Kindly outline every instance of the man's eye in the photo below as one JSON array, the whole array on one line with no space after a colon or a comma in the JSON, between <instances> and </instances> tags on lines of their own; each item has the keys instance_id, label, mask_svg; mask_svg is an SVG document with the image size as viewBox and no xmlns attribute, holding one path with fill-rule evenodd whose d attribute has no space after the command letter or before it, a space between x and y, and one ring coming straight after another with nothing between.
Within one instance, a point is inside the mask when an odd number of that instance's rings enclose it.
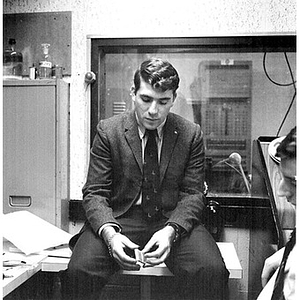
<instances>
[{"instance_id":1,"label":"man's eye","mask_svg":"<svg viewBox=\"0 0 300 300\"><path fill-rule=\"evenodd\" d=\"M150 102L151 100L151 98L143 96L141 96L142 101L146 102Z\"/></svg>"},{"instance_id":2,"label":"man's eye","mask_svg":"<svg viewBox=\"0 0 300 300\"><path fill-rule=\"evenodd\" d=\"M169 102L165 100L163 101L158 102L162 105L165 105Z\"/></svg>"}]
</instances>

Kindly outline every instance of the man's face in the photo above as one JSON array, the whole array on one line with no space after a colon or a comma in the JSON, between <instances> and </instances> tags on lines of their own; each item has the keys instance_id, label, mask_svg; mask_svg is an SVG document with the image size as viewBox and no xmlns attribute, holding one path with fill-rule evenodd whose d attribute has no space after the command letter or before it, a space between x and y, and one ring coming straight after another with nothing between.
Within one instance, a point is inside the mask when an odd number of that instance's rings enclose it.
<instances>
[{"instance_id":1,"label":"man's face","mask_svg":"<svg viewBox=\"0 0 300 300\"><path fill-rule=\"evenodd\" d=\"M280 196L284 196L286 197L288 201L294 205L296 205L296 159L286 158L282 158L280 164L281 176L281 180L279 184L278 191L278 195Z\"/></svg>"},{"instance_id":2,"label":"man's face","mask_svg":"<svg viewBox=\"0 0 300 300\"><path fill-rule=\"evenodd\" d=\"M159 125L163 123L167 116L170 110L173 105L176 95L173 94L173 91L169 90L162 92L158 90L153 89L153 87L142 79L139 90L132 96L133 102L134 100L135 111L138 117L139 122L147 129L152 130L156 129Z\"/></svg>"}]
</instances>

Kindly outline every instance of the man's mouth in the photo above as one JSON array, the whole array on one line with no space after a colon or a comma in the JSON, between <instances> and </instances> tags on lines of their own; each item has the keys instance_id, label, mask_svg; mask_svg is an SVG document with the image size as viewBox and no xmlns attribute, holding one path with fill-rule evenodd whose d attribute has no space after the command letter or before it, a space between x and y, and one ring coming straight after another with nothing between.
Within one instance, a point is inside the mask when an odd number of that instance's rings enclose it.
<instances>
[{"instance_id":1,"label":"man's mouth","mask_svg":"<svg viewBox=\"0 0 300 300\"><path fill-rule=\"evenodd\" d=\"M146 118L147 121L151 122L155 122L159 120L160 119L154 119Z\"/></svg>"}]
</instances>

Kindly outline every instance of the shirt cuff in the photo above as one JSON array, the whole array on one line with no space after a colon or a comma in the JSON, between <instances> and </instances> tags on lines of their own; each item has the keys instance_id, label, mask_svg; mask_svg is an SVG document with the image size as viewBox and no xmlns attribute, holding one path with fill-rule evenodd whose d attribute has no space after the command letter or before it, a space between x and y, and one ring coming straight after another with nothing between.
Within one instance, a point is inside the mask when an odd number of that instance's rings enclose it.
<instances>
[{"instance_id":1,"label":"shirt cuff","mask_svg":"<svg viewBox=\"0 0 300 300\"><path fill-rule=\"evenodd\" d=\"M174 231L175 229L175 236L173 240L173 243L177 242L180 239L181 235L182 234L184 229L180 226L177 224L172 222L168 222L166 225L166 226L170 226L173 227Z\"/></svg>"},{"instance_id":2,"label":"shirt cuff","mask_svg":"<svg viewBox=\"0 0 300 300\"><path fill-rule=\"evenodd\" d=\"M106 224L102 225L98 231L98 234L101 238L102 236L102 232L104 229L105 228L109 226L115 227L114 228L118 234L119 233L121 232L121 227L118 225L114 223L104 223Z\"/></svg>"}]
</instances>

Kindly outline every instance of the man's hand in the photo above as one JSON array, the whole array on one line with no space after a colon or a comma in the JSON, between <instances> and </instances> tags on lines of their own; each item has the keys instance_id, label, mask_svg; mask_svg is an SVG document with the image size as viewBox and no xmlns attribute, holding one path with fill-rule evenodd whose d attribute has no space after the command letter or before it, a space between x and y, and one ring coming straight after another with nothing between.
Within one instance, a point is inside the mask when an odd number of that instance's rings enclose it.
<instances>
[{"instance_id":1,"label":"man's hand","mask_svg":"<svg viewBox=\"0 0 300 300\"><path fill-rule=\"evenodd\" d=\"M156 232L151 238L142 251L144 255L145 262L146 262L151 265L157 265L165 261L165 260L168 256L169 255L173 240L175 236L175 232L174 228L170 226L167 226L162 229Z\"/></svg>"},{"instance_id":2,"label":"man's hand","mask_svg":"<svg viewBox=\"0 0 300 300\"><path fill-rule=\"evenodd\" d=\"M132 252L133 256L134 256L134 249L136 249L140 246L134 243L124 235L120 233L118 233L114 235L110 241L111 254L112 256L117 262L122 269L127 270L139 270L140 266L137 264L137 260L133 257L132 257L127 254L128 252Z\"/></svg>"},{"instance_id":3,"label":"man's hand","mask_svg":"<svg viewBox=\"0 0 300 300\"><path fill-rule=\"evenodd\" d=\"M136 260L134 257L134 250L140 247L133 242L124 235L116 232L115 228L112 226L106 226L103 230L101 234L107 245L109 247L111 256L113 257L122 269L129 270L139 270L140 266L138 265ZM132 258L128 253L132 252Z\"/></svg>"},{"instance_id":4,"label":"man's hand","mask_svg":"<svg viewBox=\"0 0 300 300\"><path fill-rule=\"evenodd\" d=\"M283 256L284 248L281 248L280 250L276 252L271 256L266 259L264 265L263 270L261 276L262 287L264 287L267 283L268 281L279 266L281 262Z\"/></svg>"}]
</instances>

